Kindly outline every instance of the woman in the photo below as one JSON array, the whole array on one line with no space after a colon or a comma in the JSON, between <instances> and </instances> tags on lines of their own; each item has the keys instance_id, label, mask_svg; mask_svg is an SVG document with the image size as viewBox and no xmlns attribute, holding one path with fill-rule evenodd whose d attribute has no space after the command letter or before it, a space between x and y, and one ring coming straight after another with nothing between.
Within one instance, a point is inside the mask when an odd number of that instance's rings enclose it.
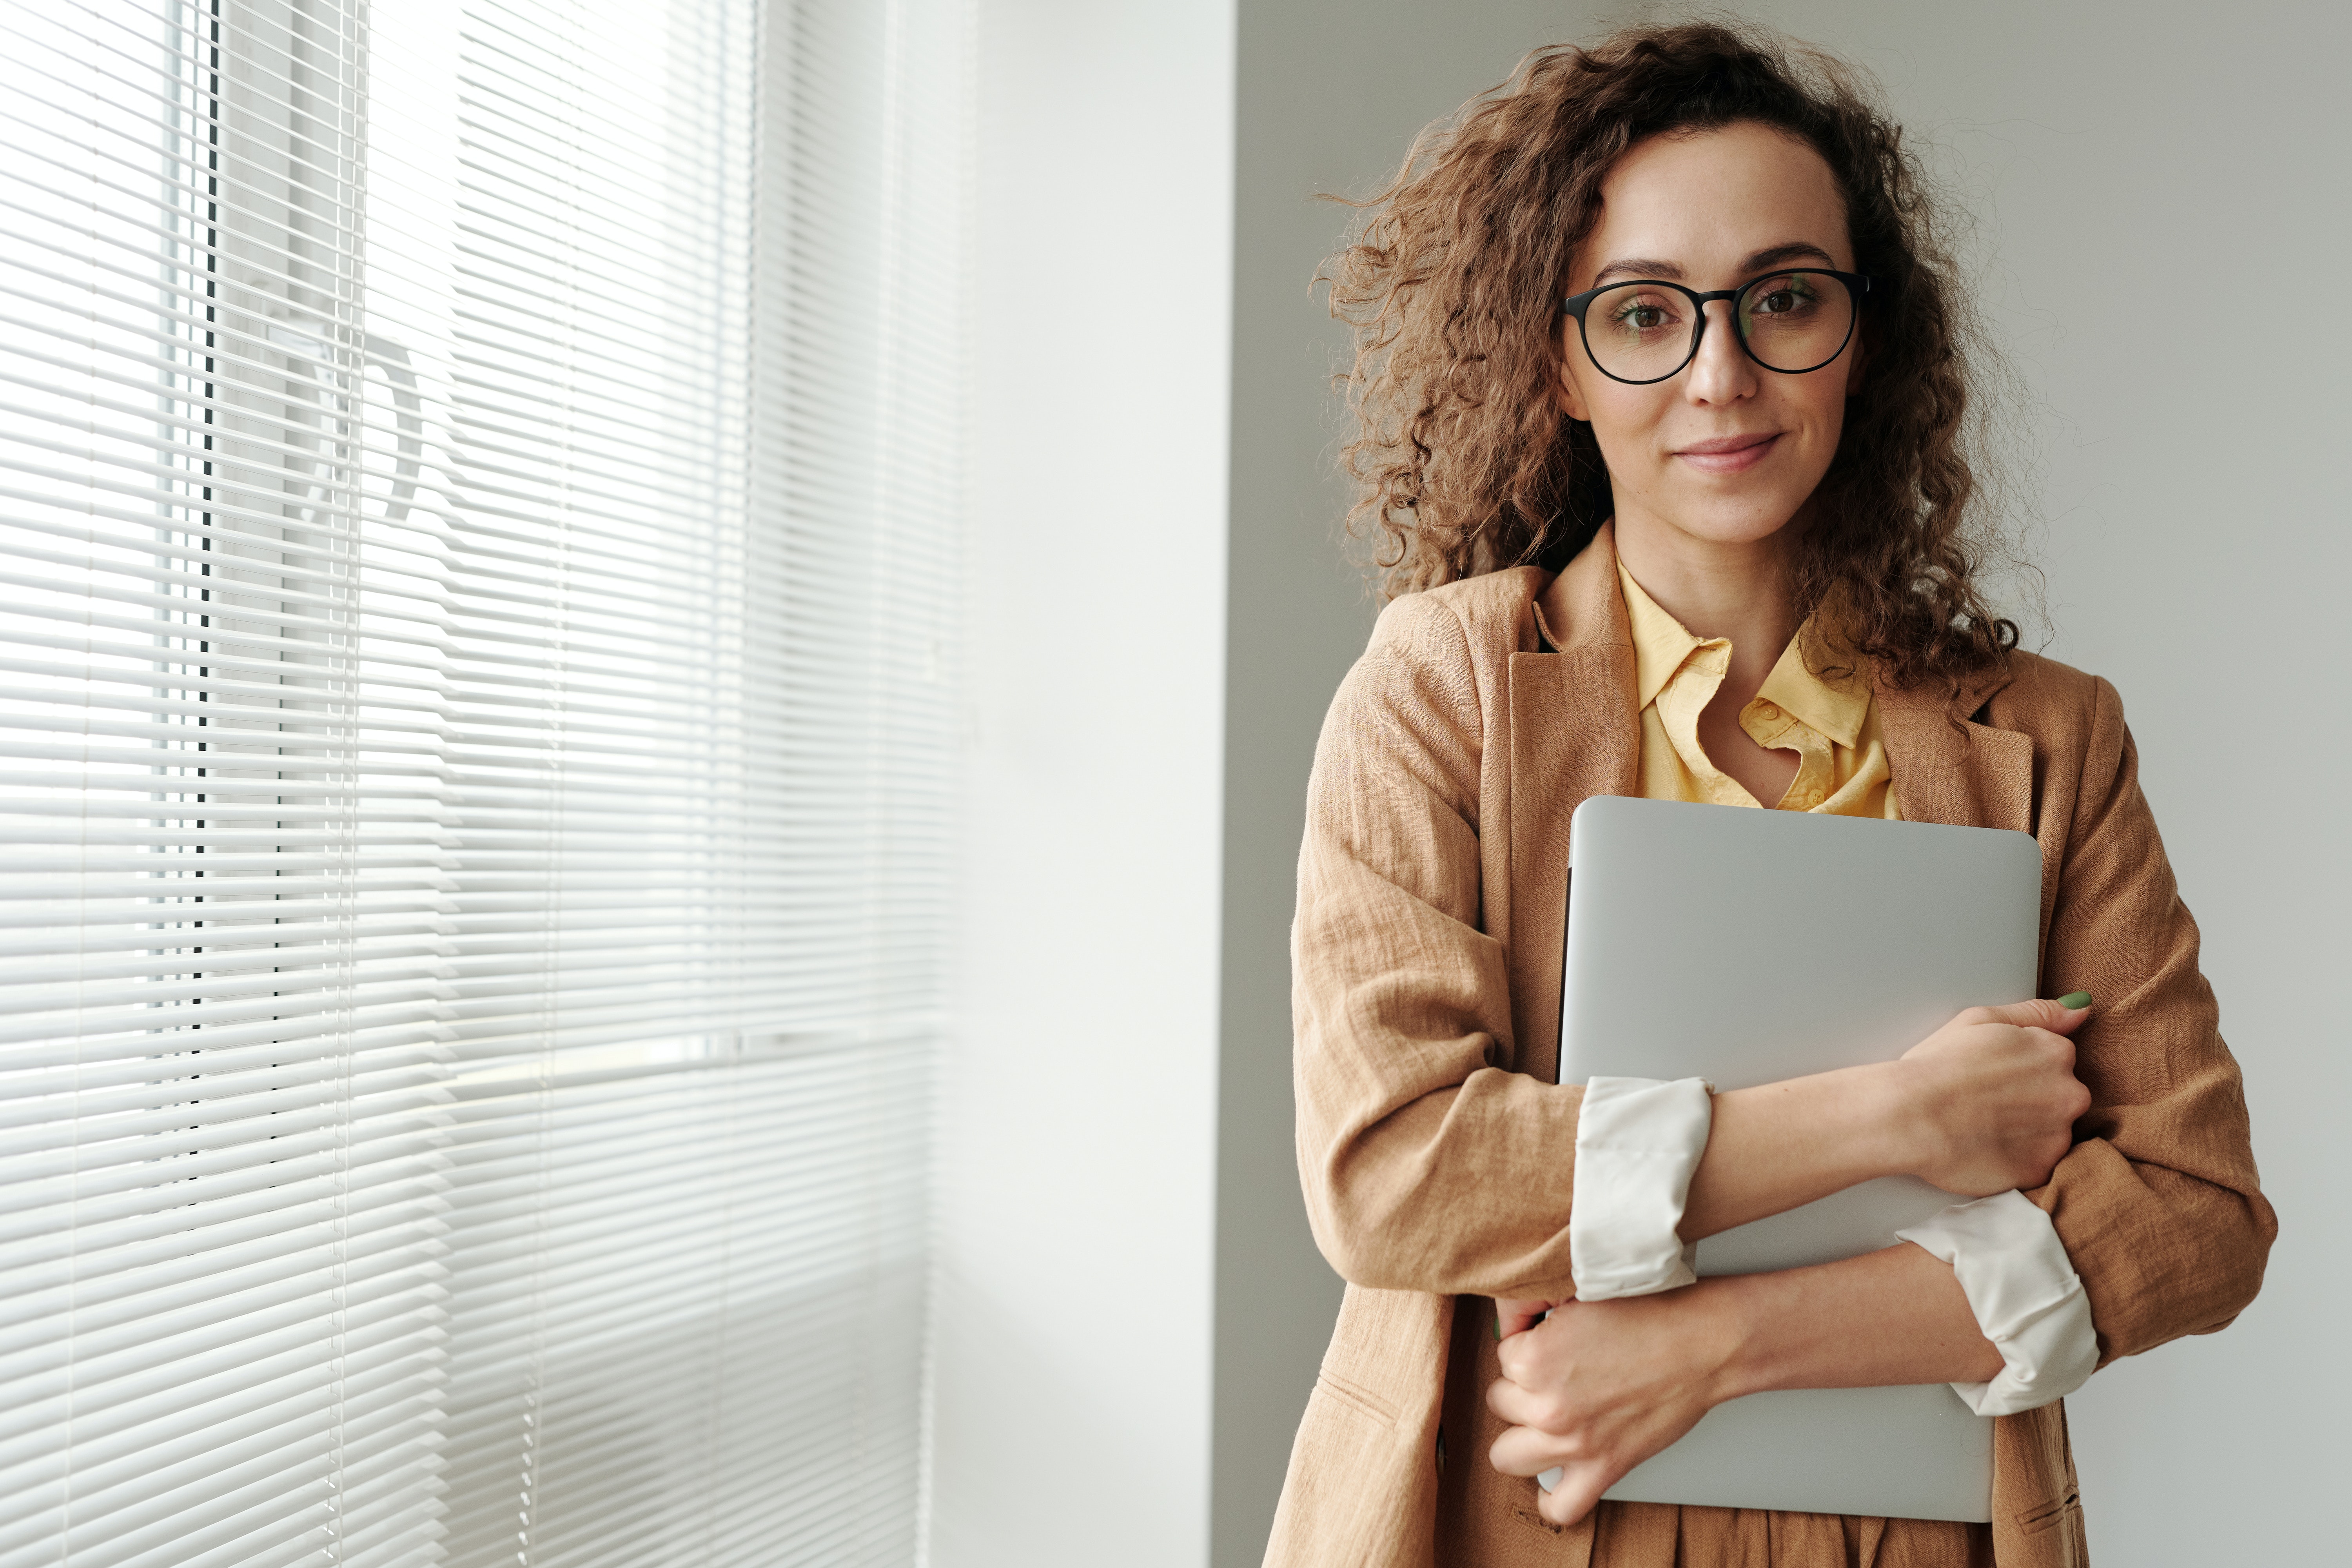
<instances>
[{"instance_id":1,"label":"woman","mask_svg":"<svg viewBox=\"0 0 2352 1568\"><path fill-rule=\"evenodd\" d=\"M2086 1558L2060 1397L2105 1361L2227 1324L2256 1292L2276 1221L2258 1190L2241 1089L2145 799L2116 693L2105 682L2024 652L1979 592L1962 309L1899 135L1843 66L1749 32L1699 25L1626 33L1592 50L1547 49L1419 148L1333 267L1334 308L1359 326L1353 457L1396 595L1331 708L1314 769L1295 940L1299 1157L1318 1240L1350 1287L1297 1442L1267 1562L1277 1564L2069 1564ZM1688 1154L1649 1203L1671 1228L1647 1237L1591 1131L1603 1094L1554 1082L1569 816L1595 793L2023 829L2043 851L2042 1002L1971 1011L1890 1064L1711 1097L1695 1083L1634 1089L1653 1132ZM1941 1383L1998 1419L1990 1525L1601 1502L1599 1494L1721 1400L1764 1388ZM1887 1250L1813 1269L1689 1283L1678 1245L1891 1173L1916 1173L1955 1194L1953 1209ZM1704 984L1707 944L1738 941L1694 910L1688 965Z\"/></svg>"}]
</instances>

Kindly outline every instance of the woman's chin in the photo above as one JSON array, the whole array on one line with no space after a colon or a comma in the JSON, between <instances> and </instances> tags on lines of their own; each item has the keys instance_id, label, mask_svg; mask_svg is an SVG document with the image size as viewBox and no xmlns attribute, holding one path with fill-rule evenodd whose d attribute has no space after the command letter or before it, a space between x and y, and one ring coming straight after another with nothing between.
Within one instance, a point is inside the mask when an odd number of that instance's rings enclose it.
<instances>
[{"instance_id":1,"label":"woman's chin","mask_svg":"<svg viewBox=\"0 0 2352 1568\"><path fill-rule=\"evenodd\" d=\"M1753 545L1776 537L1788 528L1801 503L1779 504L1779 499L1743 498L1738 504L1726 505L1722 497L1695 497L1658 509L1654 521L1665 532L1693 543L1721 547Z\"/></svg>"}]
</instances>

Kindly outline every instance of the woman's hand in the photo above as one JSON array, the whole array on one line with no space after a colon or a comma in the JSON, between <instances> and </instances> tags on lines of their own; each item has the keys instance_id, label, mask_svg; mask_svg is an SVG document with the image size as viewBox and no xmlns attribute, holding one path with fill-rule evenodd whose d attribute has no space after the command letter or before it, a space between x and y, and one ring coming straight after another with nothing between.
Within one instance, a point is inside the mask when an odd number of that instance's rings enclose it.
<instances>
[{"instance_id":1,"label":"woman's hand","mask_svg":"<svg viewBox=\"0 0 2352 1568\"><path fill-rule=\"evenodd\" d=\"M2074 1077L2074 1047L2067 1036L2087 1017L2088 1007L2065 1008L2054 1000L1969 1009L1907 1052L1896 1065L1907 1082L1913 1173L1943 1190L1970 1198L2042 1185L2072 1145L2072 1125L2091 1107L2091 1092Z\"/></svg>"},{"instance_id":2,"label":"woman's hand","mask_svg":"<svg viewBox=\"0 0 2352 1568\"><path fill-rule=\"evenodd\" d=\"M1709 1409L1733 1392L1726 1380L1738 1342L1728 1321L1706 1309L1716 1291L1706 1283L1654 1295L1593 1303L1562 1302L1541 1323L1512 1331L1542 1302L1496 1302L1506 1337L1497 1353L1504 1374L1487 1390L1487 1406L1512 1426L1489 1450L1492 1466L1504 1474L1535 1477L1558 1466L1563 1474L1538 1505L1545 1519L1562 1526L1580 1520L1624 1473L1679 1438Z\"/></svg>"},{"instance_id":3,"label":"woman's hand","mask_svg":"<svg viewBox=\"0 0 2352 1568\"><path fill-rule=\"evenodd\" d=\"M2003 1368L2002 1352L1984 1337L1951 1268L1916 1246L1905 1243L1840 1262L1773 1273L1710 1279L1659 1294L1601 1302L1559 1304L1541 1324L1507 1332L1497 1352L1504 1376L1487 1390L1488 1407L1512 1426L1492 1444L1489 1460L1502 1473L1532 1478L1559 1466L1563 1474L1538 1505L1546 1520L1563 1525L1577 1521L1629 1470L1680 1437L1717 1403L1765 1390L1989 1381ZM1499 1301L1507 1331L1545 1303Z\"/></svg>"}]
</instances>

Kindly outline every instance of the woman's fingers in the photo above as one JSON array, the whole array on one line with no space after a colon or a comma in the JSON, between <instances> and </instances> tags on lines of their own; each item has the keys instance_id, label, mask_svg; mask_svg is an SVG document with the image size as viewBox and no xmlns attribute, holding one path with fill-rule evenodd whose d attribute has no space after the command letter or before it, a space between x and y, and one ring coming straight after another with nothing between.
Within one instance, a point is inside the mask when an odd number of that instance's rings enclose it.
<instances>
[{"instance_id":1,"label":"woman's fingers","mask_svg":"<svg viewBox=\"0 0 2352 1568\"><path fill-rule=\"evenodd\" d=\"M1521 1386L1507 1376L1491 1382L1486 1391L1486 1402L1491 1413L1515 1426L1538 1427L1544 1417L1552 1414L1552 1402Z\"/></svg>"},{"instance_id":2,"label":"woman's fingers","mask_svg":"<svg viewBox=\"0 0 2352 1568\"><path fill-rule=\"evenodd\" d=\"M2013 1004L1969 1008L1958 1016L1970 1024L1994 1023L2065 1034L2077 1026L2089 1016L2089 994L2076 992L2063 999L2037 999ZM2083 998L2079 1004L2067 1005L2076 996Z\"/></svg>"},{"instance_id":3,"label":"woman's fingers","mask_svg":"<svg viewBox=\"0 0 2352 1568\"><path fill-rule=\"evenodd\" d=\"M1559 1525L1574 1524L1591 1511L1609 1487L1620 1480L1633 1464L1620 1456L1592 1454L1575 1437L1564 1438L1531 1426L1515 1425L1500 1435L1489 1447L1489 1463L1500 1474L1534 1478L1557 1469L1549 1489L1539 1491L1539 1510L1546 1520Z\"/></svg>"},{"instance_id":4,"label":"woman's fingers","mask_svg":"<svg viewBox=\"0 0 2352 1568\"><path fill-rule=\"evenodd\" d=\"M1515 1426L1500 1436L1490 1447L1489 1461L1500 1474L1534 1478L1557 1469L1549 1489L1538 1491L1538 1510L1549 1522L1561 1525L1574 1524L1591 1511L1607 1488L1622 1478L1626 1467L1604 1458L1589 1458L1574 1452L1560 1439L1530 1427Z\"/></svg>"},{"instance_id":5,"label":"woman's fingers","mask_svg":"<svg viewBox=\"0 0 2352 1568\"><path fill-rule=\"evenodd\" d=\"M1507 1339L1532 1327L1543 1318L1544 1314L1560 1303L1554 1300L1537 1299L1496 1299L1495 1303L1496 1313L1496 1335L1498 1339Z\"/></svg>"},{"instance_id":6,"label":"woman's fingers","mask_svg":"<svg viewBox=\"0 0 2352 1568\"><path fill-rule=\"evenodd\" d=\"M1622 1478L1596 1461L1568 1463L1551 1489L1538 1493L1538 1510L1547 1521L1560 1527L1578 1523L1596 1506L1605 1489Z\"/></svg>"},{"instance_id":7,"label":"woman's fingers","mask_svg":"<svg viewBox=\"0 0 2352 1568\"><path fill-rule=\"evenodd\" d=\"M1526 1425L1513 1425L1495 1439L1489 1449L1489 1459L1494 1468L1502 1474L1532 1478L1563 1464L1586 1462L1581 1451L1570 1441Z\"/></svg>"}]
</instances>

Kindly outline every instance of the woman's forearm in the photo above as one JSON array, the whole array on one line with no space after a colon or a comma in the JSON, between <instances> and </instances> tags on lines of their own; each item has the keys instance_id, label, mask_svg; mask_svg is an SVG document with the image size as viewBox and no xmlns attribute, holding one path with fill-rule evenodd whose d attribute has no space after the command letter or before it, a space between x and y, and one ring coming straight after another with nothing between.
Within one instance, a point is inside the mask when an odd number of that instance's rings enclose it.
<instances>
[{"instance_id":1,"label":"woman's forearm","mask_svg":"<svg viewBox=\"0 0 2352 1568\"><path fill-rule=\"evenodd\" d=\"M1725 1351L1717 1396L1733 1397L1766 1390L1990 1381L2003 1371L2002 1352L1982 1332L1951 1267L1917 1247L1906 1243L1852 1258L1806 1268L1702 1280L1692 1304L1709 1315Z\"/></svg>"},{"instance_id":2,"label":"woman's forearm","mask_svg":"<svg viewBox=\"0 0 2352 1568\"><path fill-rule=\"evenodd\" d=\"M1895 1064L1831 1072L1716 1095L1707 1147L1689 1185L1679 1236L1686 1243L1815 1201L1864 1181L1906 1171L1904 1109Z\"/></svg>"},{"instance_id":3,"label":"woman's forearm","mask_svg":"<svg viewBox=\"0 0 2352 1568\"><path fill-rule=\"evenodd\" d=\"M2073 1075L2074 1051L2066 1036L2088 1016L2088 1006L2037 1001L1965 1012L1895 1061L1816 1075L1715 1096L1707 1146L1688 1186L1679 1237L1685 1243L1801 1205L1869 1179L1913 1173L1962 1197L2039 1185L2071 1145L2071 1124L2089 1108L2089 1093Z\"/></svg>"}]
</instances>

